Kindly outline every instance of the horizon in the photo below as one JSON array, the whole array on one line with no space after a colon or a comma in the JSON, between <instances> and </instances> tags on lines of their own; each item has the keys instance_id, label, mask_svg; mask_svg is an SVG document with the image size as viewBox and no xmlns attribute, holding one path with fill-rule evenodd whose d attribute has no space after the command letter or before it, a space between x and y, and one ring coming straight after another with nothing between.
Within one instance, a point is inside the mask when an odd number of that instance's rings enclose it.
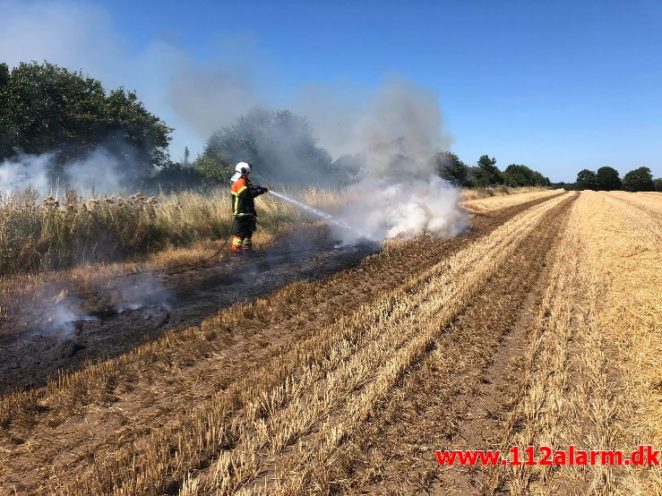
<instances>
[{"instance_id":1,"label":"horizon","mask_svg":"<svg viewBox=\"0 0 662 496\"><path fill-rule=\"evenodd\" d=\"M642 0L629 3L589 1L534 5L511 1L501 3L415 2L405 5L382 5L378 2L315 4L288 2L275 6L266 2L222 3L210 7L196 1L181 7L149 1L134 5L125 0L86 2L23 2L1 0L0 61L13 66L22 61L48 61L102 80L107 90L120 86L135 90L148 109L175 129L170 150L173 159L180 160L186 145L195 157L212 131L229 123L255 105L287 109L309 117L323 145L336 156L342 148L341 134L387 81L403 80L437 97L443 120L442 131L453 137L449 149L470 166L482 155L494 156L501 171L511 163L528 165L556 182L574 182L579 170L611 166L623 174L642 165L650 168L654 177L662 176L660 145L662 102L657 95L662 81L662 5Z\"/></svg>"}]
</instances>

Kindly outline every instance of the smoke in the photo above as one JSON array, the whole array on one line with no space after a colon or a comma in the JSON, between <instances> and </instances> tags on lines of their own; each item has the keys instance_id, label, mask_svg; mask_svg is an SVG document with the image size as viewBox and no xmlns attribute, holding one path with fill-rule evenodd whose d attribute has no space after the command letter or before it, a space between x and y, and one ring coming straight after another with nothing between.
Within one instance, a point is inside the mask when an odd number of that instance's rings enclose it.
<instances>
[{"instance_id":1,"label":"smoke","mask_svg":"<svg viewBox=\"0 0 662 496\"><path fill-rule=\"evenodd\" d=\"M0 5L0 61L16 67L20 62L45 61L63 66L73 71L80 71L100 80L106 89L113 89L121 86L136 91L148 110L161 118L175 130L171 144L171 153L175 159L180 159L187 145L194 155L202 151L206 138L220 126L227 125L262 102L259 81L265 81L264 86L274 86L264 75L272 69L250 37L237 36L218 42L209 43L204 50L209 54L205 60L198 59L178 44L166 39L153 39L140 48L125 38L108 12L102 6L91 3L64 0L23 2L18 0L1 0Z\"/></svg>"},{"instance_id":2,"label":"smoke","mask_svg":"<svg viewBox=\"0 0 662 496\"><path fill-rule=\"evenodd\" d=\"M52 284L44 284L35 299L28 304L22 305L18 313L18 321L27 324L32 331L29 336L36 334L48 336L60 340L71 339L84 323L93 321L97 319L85 311L80 299L61 286Z\"/></svg>"},{"instance_id":3,"label":"smoke","mask_svg":"<svg viewBox=\"0 0 662 496\"><path fill-rule=\"evenodd\" d=\"M34 189L42 193L49 191L51 184L51 174L53 159L53 154L36 155L20 155L15 158L0 163L0 194L8 194L21 192L29 188Z\"/></svg>"},{"instance_id":4,"label":"smoke","mask_svg":"<svg viewBox=\"0 0 662 496\"><path fill-rule=\"evenodd\" d=\"M75 332L79 325L83 322L97 320L82 310L79 300L74 297L67 297L56 303L42 308L45 318L42 319L40 330L48 334L62 339L71 337Z\"/></svg>"},{"instance_id":5,"label":"smoke","mask_svg":"<svg viewBox=\"0 0 662 496\"><path fill-rule=\"evenodd\" d=\"M444 129L440 107L435 94L408 82L392 80L380 90L355 125L351 144L359 163L358 181L349 187L346 204L339 217L369 238L380 240L398 237L411 237L425 233L443 237L455 236L467 228L467 215L459 205L459 191L449 183L438 177L434 157L451 146L452 138ZM339 234L345 242L356 242L356 235L347 230L340 230Z\"/></svg>"},{"instance_id":6,"label":"smoke","mask_svg":"<svg viewBox=\"0 0 662 496\"><path fill-rule=\"evenodd\" d=\"M136 164L131 158L130 148L121 159L101 145L83 158L66 163L61 168L56 166L55 155L50 153L39 155L20 154L15 158L0 163L0 194L7 195L21 192L29 188L43 195L60 193L66 188L75 190L84 195L110 194L130 190L135 187L138 177Z\"/></svg>"},{"instance_id":7,"label":"smoke","mask_svg":"<svg viewBox=\"0 0 662 496\"><path fill-rule=\"evenodd\" d=\"M437 177L433 158L435 154L447 150L453 140L445 129L436 93L401 80L389 81L375 93L352 82L326 83L309 83L300 88L288 89L286 98L279 97L279 83L273 75L278 72L250 38L234 36L221 43L210 43L205 48L206 58L196 57L177 44L164 40L154 40L137 49L123 38L107 12L100 7L63 1L22 3L14 0L1 1L0 59L14 65L20 61L45 60L98 77L108 89L123 85L136 90L148 109L175 129L170 152L178 160L187 144L195 156L212 133L259 108L267 110L288 107L307 118L319 146L297 127L273 127L261 137L256 148L266 161L275 156L282 182L329 184L324 170L335 169L338 183L352 179L343 219L361 226L377 238L414 235L425 232L449 237L463 229L467 223L457 203L457 191ZM68 182L82 191L112 192L126 183L125 171L109 154L100 149L79 163L67 164ZM0 166L0 189L16 190L28 186L49 190L49 156L23 157Z\"/></svg>"},{"instance_id":8,"label":"smoke","mask_svg":"<svg viewBox=\"0 0 662 496\"><path fill-rule=\"evenodd\" d=\"M175 113L195 131L197 135L205 139L220 128L231 124L251 109L260 105L253 89L250 84L247 70L236 70L237 77L227 71L211 70L199 64L193 65L185 60L182 67L177 69L173 75L167 89L167 99Z\"/></svg>"},{"instance_id":9,"label":"smoke","mask_svg":"<svg viewBox=\"0 0 662 496\"><path fill-rule=\"evenodd\" d=\"M336 233L344 243L351 244L365 238L375 240L381 240L395 238L410 238L422 234L427 234L448 238L463 232L468 227L466 213L458 206L459 192L441 178L433 176L426 180L420 179L409 179L395 180L388 178L364 180L350 187L350 199L346 207L340 212L339 217L345 223L353 227L353 231L336 229Z\"/></svg>"},{"instance_id":10,"label":"smoke","mask_svg":"<svg viewBox=\"0 0 662 496\"><path fill-rule=\"evenodd\" d=\"M83 294L77 288L60 284L48 283L41 285L31 301L22 305L17 312L18 320L29 330L28 337L39 335L62 340L74 339L81 331L94 327L94 323L100 320L94 315L99 315L98 310L103 308L103 315L121 314L139 310L149 317L155 309L170 311L176 295L155 275L150 273L139 273L111 279L89 288Z\"/></svg>"},{"instance_id":11,"label":"smoke","mask_svg":"<svg viewBox=\"0 0 662 496\"><path fill-rule=\"evenodd\" d=\"M356 131L357 147L364 157L364 172L372 177L383 178L399 178L426 177L435 173L433 158L436 153L447 150L453 140L444 130L438 99L432 92L405 81L390 81L378 92L367 111L358 121Z\"/></svg>"}]
</instances>

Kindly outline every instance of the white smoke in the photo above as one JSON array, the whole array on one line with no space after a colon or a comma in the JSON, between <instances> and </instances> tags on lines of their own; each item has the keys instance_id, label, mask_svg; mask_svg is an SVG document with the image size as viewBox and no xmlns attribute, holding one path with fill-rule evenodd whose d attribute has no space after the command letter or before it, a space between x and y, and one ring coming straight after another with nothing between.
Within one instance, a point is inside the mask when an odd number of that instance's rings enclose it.
<instances>
[{"instance_id":1,"label":"white smoke","mask_svg":"<svg viewBox=\"0 0 662 496\"><path fill-rule=\"evenodd\" d=\"M70 163L65 166L67 184L84 195L112 193L120 192L131 179L127 170L130 166L130 159L126 164L102 147L98 147L90 154L84 158Z\"/></svg>"},{"instance_id":2,"label":"white smoke","mask_svg":"<svg viewBox=\"0 0 662 496\"><path fill-rule=\"evenodd\" d=\"M169 310L173 301L174 296L158 278L154 274L146 273L113 280L105 287L105 292L111 295L112 304L119 313L138 310L147 307L158 307Z\"/></svg>"},{"instance_id":3,"label":"white smoke","mask_svg":"<svg viewBox=\"0 0 662 496\"><path fill-rule=\"evenodd\" d=\"M22 306L19 312L19 321L27 323L31 326L34 333L61 339L70 339L84 322L96 321L95 317L91 316L84 310L80 300L66 289L55 285L45 284L40 290L35 300Z\"/></svg>"},{"instance_id":4,"label":"white smoke","mask_svg":"<svg viewBox=\"0 0 662 496\"><path fill-rule=\"evenodd\" d=\"M0 194L5 196L22 192L29 188L34 190L42 195L63 193L66 187L72 189L84 195L108 194L121 192L131 181L131 160L122 161L102 147L98 147L84 158L67 163L62 168L62 175L54 174L55 160L54 154L29 155L23 154L0 163Z\"/></svg>"},{"instance_id":5,"label":"white smoke","mask_svg":"<svg viewBox=\"0 0 662 496\"><path fill-rule=\"evenodd\" d=\"M340 215L341 219L368 239L381 240L402 237L410 238L424 233L444 237L452 237L462 232L467 226L467 216L458 204L459 198L459 191L441 178L432 176L428 179L396 180L386 178L379 180L364 180L350 188L354 198ZM346 243L357 241L357 237L353 232L342 231L342 238Z\"/></svg>"},{"instance_id":6,"label":"white smoke","mask_svg":"<svg viewBox=\"0 0 662 496\"><path fill-rule=\"evenodd\" d=\"M0 195L8 195L14 193L19 193L29 188L34 189L43 194L49 191L51 187L50 171L52 166L53 154L44 154L42 155L20 155L15 158L0 163Z\"/></svg>"},{"instance_id":7,"label":"white smoke","mask_svg":"<svg viewBox=\"0 0 662 496\"><path fill-rule=\"evenodd\" d=\"M186 145L194 155L201 152L210 133L231 122L260 103L256 81L265 79L262 74L270 69L251 39L239 36L220 42L210 43L206 51L211 54L204 62L198 60L184 48L167 40L159 39L151 40L146 46L138 48L125 37L106 9L98 4L65 0L41 0L26 2L19 0L0 0L0 61L16 67L20 62L47 61L99 79L107 90L122 86L135 91L148 110L158 116L175 129L170 149L173 158L180 159Z\"/></svg>"},{"instance_id":8,"label":"white smoke","mask_svg":"<svg viewBox=\"0 0 662 496\"><path fill-rule=\"evenodd\" d=\"M62 339L71 337L75 332L77 325L82 322L96 320L95 318L86 314L81 308L79 301L73 297L69 297L48 308L47 312L47 316L42 322L40 330L50 335L58 337Z\"/></svg>"},{"instance_id":9,"label":"white smoke","mask_svg":"<svg viewBox=\"0 0 662 496\"><path fill-rule=\"evenodd\" d=\"M0 1L0 16L3 26L0 32L0 59L14 65L20 61L45 60L98 77L109 88L125 85L136 90L148 109L175 129L171 150L177 160L187 144L195 156L211 132L230 123L256 106L277 99L278 82L268 76L276 72L255 48L252 40L235 39L209 46L207 52L213 55L202 62L184 49L163 40L155 40L137 53L123 38L103 8L63 1L22 3L15 0ZM384 237L411 235L426 232L449 237L464 227L463 215L457 204L457 193L446 183L438 179L432 160L435 154L448 149L452 140L444 129L437 97L434 93L402 81L393 81L385 85L372 100L364 88L348 83L331 86L307 84L301 91L288 91L294 109L308 116L320 142L336 157L348 153L361 157L360 182L350 188L347 217ZM122 178L109 156L100 153L87 159L102 163L103 167L88 167L83 163L73 165L75 172L70 179L76 188L100 192L111 191ZM11 163L11 170L0 176L0 189L18 189L22 186L50 187L42 165L50 160L47 155L20 159ZM361 102L371 102L366 109Z\"/></svg>"},{"instance_id":10,"label":"white smoke","mask_svg":"<svg viewBox=\"0 0 662 496\"><path fill-rule=\"evenodd\" d=\"M449 148L452 139L444 130L441 112L436 96L431 92L407 82L393 81L383 87L361 119L356 123L354 135L354 148L362 158L361 180L349 187L347 204L341 213L341 219L372 239L380 240L397 237L411 237L425 233L443 237L455 236L468 226L466 212L459 206L459 191L436 174L434 156ZM350 232L344 231L342 235L344 241L351 242L357 237Z\"/></svg>"}]
</instances>

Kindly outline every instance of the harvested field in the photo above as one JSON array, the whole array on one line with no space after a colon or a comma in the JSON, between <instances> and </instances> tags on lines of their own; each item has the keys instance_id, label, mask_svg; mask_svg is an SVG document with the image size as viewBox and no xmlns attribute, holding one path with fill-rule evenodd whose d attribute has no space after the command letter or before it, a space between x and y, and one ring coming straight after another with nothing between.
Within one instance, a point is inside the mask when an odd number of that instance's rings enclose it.
<instances>
[{"instance_id":1,"label":"harvested field","mask_svg":"<svg viewBox=\"0 0 662 496\"><path fill-rule=\"evenodd\" d=\"M463 204L470 212L489 212L498 210L502 208L516 204L529 202L536 199L554 196L559 194L560 190L540 189L534 189L534 191L525 191L512 195L498 195L491 197L487 197L479 199L467 199Z\"/></svg>"},{"instance_id":2,"label":"harvested field","mask_svg":"<svg viewBox=\"0 0 662 496\"><path fill-rule=\"evenodd\" d=\"M161 324L165 310L156 305L104 317L83 327L67 344L38 349L17 322L3 332L2 373L0 408L0 494L139 495L278 494L661 494L662 474L659 467L438 466L434 450L509 449L514 445L634 450L639 444L662 446L662 299L661 196L623 193L538 191L466 201L472 215L470 231L450 240L423 238L388 242L381 252L368 247L347 253L317 243L309 257L276 259L251 273L255 283L227 281L237 266L210 264L173 273L154 271L155 277L174 294L168 305L168 323ZM30 349L34 359L11 361ZM101 304L84 293L76 295L83 302Z\"/></svg>"}]
</instances>

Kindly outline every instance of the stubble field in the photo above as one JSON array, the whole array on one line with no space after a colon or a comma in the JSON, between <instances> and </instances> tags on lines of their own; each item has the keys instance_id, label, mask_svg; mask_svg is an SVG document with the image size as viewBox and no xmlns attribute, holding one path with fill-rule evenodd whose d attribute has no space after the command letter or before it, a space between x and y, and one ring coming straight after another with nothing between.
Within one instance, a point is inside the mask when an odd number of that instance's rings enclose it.
<instances>
[{"instance_id":1,"label":"stubble field","mask_svg":"<svg viewBox=\"0 0 662 496\"><path fill-rule=\"evenodd\" d=\"M139 495L284 494L661 494L662 474L659 467L497 467L437 466L435 449L507 449L516 445L631 450L640 444L662 446L662 194L541 191L467 201L465 205L472 212L470 232L449 240L422 238L387 242L384 249L303 281L284 281L281 287L195 318L107 357L98 353L41 383L4 393L0 400L0 494Z\"/></svg>"}]
</instances>

